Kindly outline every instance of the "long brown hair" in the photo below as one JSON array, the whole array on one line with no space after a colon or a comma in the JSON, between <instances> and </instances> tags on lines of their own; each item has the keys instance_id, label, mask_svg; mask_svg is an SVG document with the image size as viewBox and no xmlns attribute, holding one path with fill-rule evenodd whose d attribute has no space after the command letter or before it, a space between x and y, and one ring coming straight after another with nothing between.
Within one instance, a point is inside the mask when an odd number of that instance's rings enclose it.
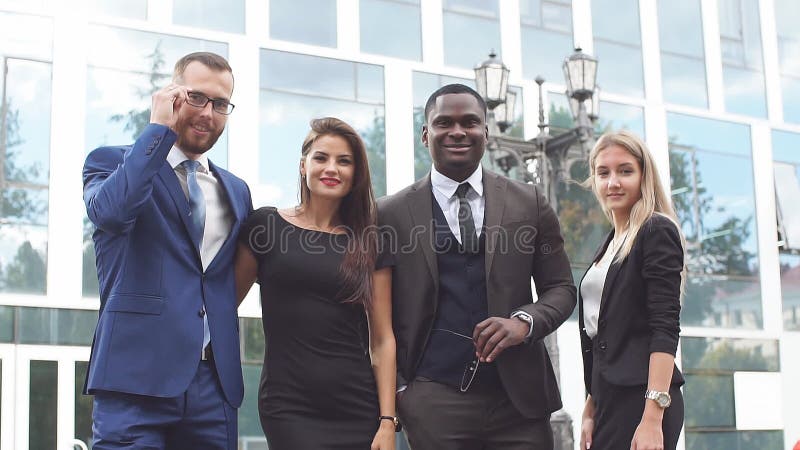
<instances>
[{"instance_id":1,"label":"long brown hair","mask_svg":"<svg viewBox=\"0 0 800 450\"><path fill-rule=\"evenodd\" d=\"M365 144L359 135L350 125L339 119L331 117L312 119L310 123L310 130L302 145L301 160L306 157L315 141L323 136L338 136L345 140L353 154L354 168L354 178L350 192L343 198L339 207L339 214L350 238L345 256L339 268L343 281L343 288L341 294L344 303L361 303L366 308L370 306L372 295L372 276L377 250L377 240L374 228L376 223L376 205L370 175ZM310 190L301 176L299 183L300 197L300 207L307 207L311 197Z\"/></svg>"}]
</instances>

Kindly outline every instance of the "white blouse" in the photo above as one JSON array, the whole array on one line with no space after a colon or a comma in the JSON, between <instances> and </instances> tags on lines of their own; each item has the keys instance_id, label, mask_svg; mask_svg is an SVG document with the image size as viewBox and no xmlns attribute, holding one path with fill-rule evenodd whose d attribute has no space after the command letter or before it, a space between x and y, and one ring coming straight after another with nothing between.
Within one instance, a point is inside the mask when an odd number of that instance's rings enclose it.
<instances>
[{"instance_id":1,"label":"white blouse","mask_svg":"<svg viewBox=\"0 0 800 450\"><path fill-rule=\"evenodd\" d=\"M599 261L591 266L585 275L581 283L580 289L583 305L584 327L588 336L593 339L597 334L599 316L601 305L601 300L605 282L609 268L617 252L624 242L628 231L620 235L619 239L612 239L603 255Z\"/></svg>"}]
</instances>

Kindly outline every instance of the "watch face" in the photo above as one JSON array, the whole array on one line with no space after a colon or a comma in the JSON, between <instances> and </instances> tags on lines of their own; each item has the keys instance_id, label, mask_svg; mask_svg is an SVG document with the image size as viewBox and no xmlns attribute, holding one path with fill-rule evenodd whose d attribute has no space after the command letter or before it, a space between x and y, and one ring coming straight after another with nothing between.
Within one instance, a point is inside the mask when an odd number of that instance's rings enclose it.
<instances>
[{"instance_id":1,"label":"watch face","mask_svg":"<svg viewBox=\"0 0 800 450\"><path fill-rule=\"evenodd\" d=\"M671 400L670 396L666 393L658 393L658 398L657 396L656 400L658 404L661 408L665 408L669 406L671 402Z\"/></svg>"}]
</instances>

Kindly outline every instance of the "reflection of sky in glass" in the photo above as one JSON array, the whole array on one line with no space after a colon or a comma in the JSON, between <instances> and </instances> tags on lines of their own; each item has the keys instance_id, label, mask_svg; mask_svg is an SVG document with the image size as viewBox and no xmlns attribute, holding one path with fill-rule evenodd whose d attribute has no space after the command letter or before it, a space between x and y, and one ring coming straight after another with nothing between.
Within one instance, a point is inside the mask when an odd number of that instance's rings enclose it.
<instances>
[{"instance_id":1,"label":"reflection of sky in glass","mask_svg":"<svg viewBox=\"0 0 800 450\"><path fill-rule=\"evenodd\" d=\"M471 69L488 59L489 52L493 50L502 60L501 49L501 40L499 18L487 18L461 14L445 10L443 14L444 40L444 59L446 65Z\"/></svg>"},{"instance_id":2,"label":"reflection of sky in glass","mask_svg":"<svg viewBox=\"0 0 800 450\"><path fill-rule=\"evenodd\" d=\"M52 28L52 19L13 13L0 12L0 55L12 55L47 60L51 60L53 35ZM29 8L31 0L24 0Z\"/></svg>"},{"instance_id":3,"label":"reflection of sky in glass","mask_svg":"<svg viewBox=\"0 0 800 450\"><path fill-rule=\"evenodd\" d=\"M147 18L147 0L90 0L88 7L90 11L120 17L143 20Z\"/></svg>"},{"instance_id":4,"label":"reflection of sky in glass","mask_svg":"<svg viewBox=\"0 0 800 450\"><path fill-rule=\"evenodd\" d=\"M272 50L261 50L260 69L260 86L298 93L352 100L356 100L356 82L354 78L357 64L349 61L340 60ZM367 86L358 86L365 90ZM372 92L378 88L373 86Z\"/></svg>"},{"instance_id":5,"label":"reflection of sky in glass","mask_svg":"<svg viewBox=\"0 0 800 450\"><path fill-rule=\"evenodd\" d=\"M783 96L783 105L784 121L787 122L800 123L800 79L786 76L781 77L781 81Z\"/></svg>"},{"instance_id":6,"label":"reflection of sky in glass","mask_svg":"<svg viewBox=\"0 0 800 450\"><path fill-rule=\"evenodd\" d=\"M725 102L725 106L727 111L734 113L758 117L766 117L766 113L765 82L763 73L745 69L741 69L728 66L724 66L723 71Z\"/></svg>"},{"instance_id":7,"label":"reflection of sky in glass","mask_svg":"<svg viewBox=\"0 0 800 450\"><path fill-rule=\"evenodd\" d=\"M544 30L522 24L521 28L523 76L533 79L540 75L549 81L556 83L564 83L564 77L562 69L563 62L573 51L573 39L571 34L567 34Z\"/></svg>"},{"instance_id":8,"label":"reflection of sky in glass","mask_svg":"<svg viewBox=\"0 0 800 450\"><path fill-rule=\"evenodd\" d=\"M86 145L86 154L99 146L114 145L130 145L135 141L134 130L125 131L125 126L128 122L127 115L129 111L142 111L149 108L151 102L149 94L143 97L139 92L140 90L149 91L149 76L145 74L126 72L116 70L93 68L87 70ZM228 133L227 128L214 146L207 154L211 161L223 168L227 168L227 140ZM123 115L122 120L111 120L114 115Z\"/></svg>"},{"instance_id":9,"label":"reflection of sky in glass","mask_svg":"<svg viewBox=\"0 0 800 450\"><path fill-rule=\"evenodd\" d=\"M800 134L777 130L773 130L772 133L773 155L773 160L800 164Z\"/></svg>"},{"instance_id":10,"label":"reflection of sky in glass","mask_svg":"<svg viewBox=\"0 0 800 450\"><path fill-rule=\"evenodd\" d=\"M23 171L26 181L47 185L49 177L51 81L51 65L47 63L8 59L7 85L5 95L6 102L10 105L10 110L18 113L17 124L19 128L17 136L8 136L9 139L17 138L22 142L9 148L9 152L14 154L13 161L17 169ZM37 176L32 177L33 171L38 172Z\"/></svg>"},{"instance_id":11,"label":"reflection of sky in glass","mask_svg":"<svg viewBox=\"0 0 800 450\"><path fill-rule=\"evenodd\" d=\"M617 103L601 101L599 107L600 118L599 119L600 125L595 127L602 130L617 131L623 129L628 129L643 138L645 137L644 120L644 112L641 107L633 106Z\"/></svg>"},{"instance_id":12,"label":"reflection of sky in glass","mask_svg":"<svg viewBox=\"0 0 800 450\"><path fill-rule=\"evenodd\" d=\"M19 246L25 242L30 242L32 246L42 258L46 260L47 250L47 226L36 226L14 225L4 224L0 229L0 265L5 269L13 262L17 253Z\"/></svg>"},{"instance_id":13,"label":"reflection of sky in glass","mask_svg":"<svg viewBox=\"0 0 800 450\"><path fill-rule=\"evenodd\" d=\"M749 127L741 124L672 113L668 113L667 117L668 123L668 133L670 140L680 145L695 147L701 149L747 156L751 156Z\"/></svg>"},{"instance_id":14,"label":"reflection of sky in glass","mask_svg":"<svg viewBox=\"0 0 800 450\"><path fill-rule=\"evenodd\" d=\"M244 0L173 0L173 23L227 32L244 33L244 25L245 11Z\"/></svg>"},{"instance_id":15,"label":"reflection of sky in glass","mask_svg":"<svg viewBox=\"0 0 800 450\"><path fill-rule=\"evenodd\" d=\"M662 79L664 99L668 102L681 104L703 108L707 108L706 78L704 61L700 59L695 59L663 53L661 54L662 72Z\"/></svg>"},{"instance_id":16,"label":"reflection of sky in glass","mask_svg":"<svg viewBox=\"0 0 800 450\"><path fill-rule=\"evenodd\" d=\"M644 93L641 49L602 41L595 41L594 49L595 55L603 64L598 65L597 83L604 91L618 93L638 97L643 97Z\"/></svg>"},{"instance_id":17,"label":"reflection of sky in glass","mask_svg":"<svg viewBox=\"0 0 800 450\"><path fill-rule=\"evenodd\" d=\"M378 54L413 60L421 61L421 29L420 8L419 4L407 4L394 1L376 0L360 0L359 4L360 38L362 52Z\"/></svg>"},{"instance_id":18,"label":"reflection of sky in glass","mask_svg":"<svg viewBox=\"0 0 800 450\"><path fill-rule=\"evenodd\" d=\"M640 29L638 0L591 0L592 26L592 32L596 38L605 39L621 43L632 44L636 46L640 46Z\"/></svg>"},{"instance_id":19,"label":"reflection of sky in glass","mask_svg":"<svg viewBox=\"0 0 800 450\"><path fill-rule=\"evenodd\" d=\"M362 134L373 126L373 120L384 115L383 106L363 104L349 101L327 99L266 90L262 90L260 100L261 107L260 140L260 161L259 170L261 183L254 195L254 205L259 206L269 205L283 207L296 204L298 200L297 186L299 174L300 148L309 130L309 121L313 118L332 116L344 120ZM382 175L374 170L371 173L374 186L383 179L382 186L375 186L377 191L385 191L385 171Z\"/></svg>"},{"instance_id":20,"label":"reflection of sky in glass","mask_svg":"<svg viewBox=\"0 0 800 450\"><path fill-rule=\"evenodd\" d=\"M270 0L269 4L270 38L330 47L336 47L337 43L336 2L328 0Z\"/></svg>"},{"instance_id":21,"label":"reflection of sky in glass","mask_svg":"<svg viewBox=\"0 0 800 450\"><path fill-rule=\"evenodd\" d=\"M159 70L160 73L171 74L175 62L180 58L188 53L200 51L209 51L227 57L227 44L216 42L184 37L96 25L91 25L89 29L89 41L93 43L88 48L88 61L90 66L102 67L134 72L149 73L153 65L153 55L155 50L159 48L163 62Z\"/></svg>"},{"instance_id":22,"label":"reflection of sky in glass","mask_svg":"<svg viewBox=\"0 0 800 450\"><path fill-rule=\"evenodd\" d=\"M701 16L700 0L672 0L667 2L663 1L657 1L659 26L659 40L662 51L695 57L700 59L704 58L703 39L702 35L703 31Z\"/></svg>"}]
</instances>

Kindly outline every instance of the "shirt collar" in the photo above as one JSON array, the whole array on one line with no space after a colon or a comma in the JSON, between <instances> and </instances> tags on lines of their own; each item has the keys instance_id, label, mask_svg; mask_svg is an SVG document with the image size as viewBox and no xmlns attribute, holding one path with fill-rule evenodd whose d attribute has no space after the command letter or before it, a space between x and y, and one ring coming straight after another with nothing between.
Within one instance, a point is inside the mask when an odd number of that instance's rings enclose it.
<instances>
[{"instance_id":1,"label":"shirt collar","mask_svg":"<svg viewBox=\"0 0 800 450\"><path fill-rule=\"evenodd\" d=\"M451 179L437 171L433 165L431 171L431 179L432 187L448 198L453 197L460 183ZM464 182L469 183L472 188L479 196L483 196L482 171L482 164L479 163L478 167L476 169Z\"/></svg>"},{"instance_id":2,"label":"shirt collar","mask_svg":"<svg viewBox=\"0 0 800 450\"><path fill-rule=\"evenodd\" d=\"M178 168L181 163L189 158L177 146L173 146L167 156L167 161L171 166L174 170ZM209 162L208 158L204 153L196 160L200 163L200 167L198 170L204 173L210 173Z\"/></svg>"}]
</instances>

